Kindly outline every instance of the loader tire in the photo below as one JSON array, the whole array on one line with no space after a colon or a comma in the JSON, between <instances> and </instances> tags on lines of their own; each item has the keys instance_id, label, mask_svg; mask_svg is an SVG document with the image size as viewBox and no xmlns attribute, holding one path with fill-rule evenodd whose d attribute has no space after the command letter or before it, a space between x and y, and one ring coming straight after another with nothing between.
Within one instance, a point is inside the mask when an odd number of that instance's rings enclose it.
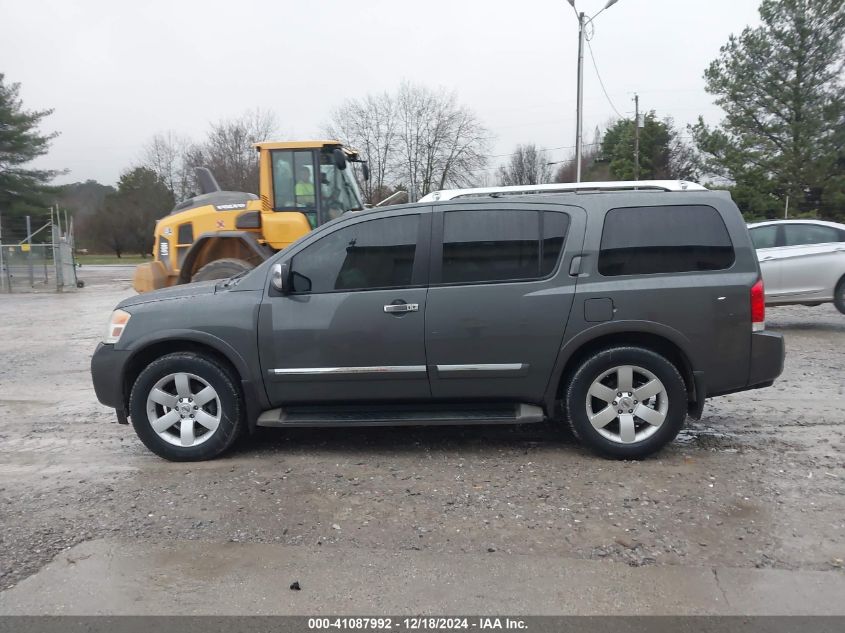
<instances>
[{"instance_id":1,"label":"loader tire","mask_svg":"<svg viewBox=\"0 0 845 633\"><path fill-rule=\"evenodd\" d=\"M195 273L191 279L192 282L204 281L220 279L227 279L242 272L250 270L255 267L251 264L241 259L219 259L211 262L203 266Z\"/></svg>"}]
</instances>

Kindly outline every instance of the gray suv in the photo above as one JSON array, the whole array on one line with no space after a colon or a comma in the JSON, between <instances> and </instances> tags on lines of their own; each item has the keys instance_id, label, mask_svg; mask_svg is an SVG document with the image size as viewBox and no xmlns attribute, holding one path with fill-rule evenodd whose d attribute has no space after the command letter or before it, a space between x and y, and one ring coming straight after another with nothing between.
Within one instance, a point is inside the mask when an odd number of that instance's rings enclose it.
<instances>
[{"instance_id":1,"label":"gray suv","mask_svg":"<svg viewBox=\"0 0 845 633\"><path fill-rule=\"evenodd\" d=\"M764 292L756 255L740 212L725 191L615 191L583 191L546 195L496 195L391 207L349 214L324 225L241 277L180 286L127 298L114 311L107 336L92 358L92 377L99 401L116 409L118 421L131 422L144 445L168 460L208 460L229 448L241 433L269 427L527 423L547 420L568 424L580 441L605 457L643 458L675 439L687 416L700 417L706 397L769 386L783 369L784 345L781 335L764 331Z\"/></svg>"}]
</instances>

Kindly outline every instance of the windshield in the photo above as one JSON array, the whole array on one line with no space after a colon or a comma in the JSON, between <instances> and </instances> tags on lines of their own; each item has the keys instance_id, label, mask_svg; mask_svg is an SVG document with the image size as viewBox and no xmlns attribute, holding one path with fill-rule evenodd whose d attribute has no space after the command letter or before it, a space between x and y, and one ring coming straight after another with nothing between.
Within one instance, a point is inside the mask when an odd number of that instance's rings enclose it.
<instances>
[{"instance_id":1,"label":"windshield","mask_svg":"<svg viewBox=\"0 0 845 633\"><path fill-rule=\"evenodd\" d=\"M351 170L348 166L343 171L337 168L330 153L320 153L321 197L325 221L335 219L347 211L363 209L363 204L358 187Z\"/></svg>"}]
</instances>

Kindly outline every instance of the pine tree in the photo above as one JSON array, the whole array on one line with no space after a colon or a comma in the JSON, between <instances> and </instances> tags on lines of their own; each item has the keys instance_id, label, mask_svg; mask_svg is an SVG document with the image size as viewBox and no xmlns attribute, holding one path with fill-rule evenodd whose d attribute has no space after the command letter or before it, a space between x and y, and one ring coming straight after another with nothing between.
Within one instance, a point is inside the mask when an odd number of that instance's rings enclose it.
<instances>
[{"instance_id":1,"label":"pine tree","mask_svg":"<svg viewBox=\"0 0 845 633\"><path fill-rule=\"evenodd\" d=\"M712 130L701 119L692 129L705 161L706 171L732 180L753 211L771 214L782 207L787 194L792 208L821 211L823 215L834 216L843 211L845 176L845 86L842 79L845 66L845 0L763 0L760 7L761 25L755 28L748 27L738 36L732 36L705 73L706 87L727 114L721 125Z\"/></svg>"},{"instance_id":2,"label":"pine tree","mask_svg":"<svg viewBox=\"0 0 845 633\"><path fill-rule=\"evenodd\" d=\"M43 134L39 129L42 120L51 114L53 110L25 111L19 95L20 83L6 83L4 74L0 73L0 210L12 209L17 206L26 205L45 205L45 196L49 191L48 183L57 175L58 171L27 168L29 162L47 153L51 141L58 133Z\"/></svg>"}]
</instances>

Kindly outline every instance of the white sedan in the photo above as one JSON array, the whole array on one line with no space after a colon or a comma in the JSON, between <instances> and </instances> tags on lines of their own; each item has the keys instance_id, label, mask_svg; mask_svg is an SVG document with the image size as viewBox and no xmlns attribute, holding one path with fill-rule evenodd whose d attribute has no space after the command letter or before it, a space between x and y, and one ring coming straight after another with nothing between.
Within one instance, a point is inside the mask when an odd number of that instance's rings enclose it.
<instances>
[{"instance_id":1,"label":"white sedan","mask_svg":"<svg viewBox=\"0 0 845 633\"><path fill-rule=\"evenodd\" d=\"M845 225L830 222L811 220L783 220L750 224L748 228L760 262L765 287L766 305L802 304L811 305L833 302L839 311L845 313Z\"/></svg>"}]
</instances>

